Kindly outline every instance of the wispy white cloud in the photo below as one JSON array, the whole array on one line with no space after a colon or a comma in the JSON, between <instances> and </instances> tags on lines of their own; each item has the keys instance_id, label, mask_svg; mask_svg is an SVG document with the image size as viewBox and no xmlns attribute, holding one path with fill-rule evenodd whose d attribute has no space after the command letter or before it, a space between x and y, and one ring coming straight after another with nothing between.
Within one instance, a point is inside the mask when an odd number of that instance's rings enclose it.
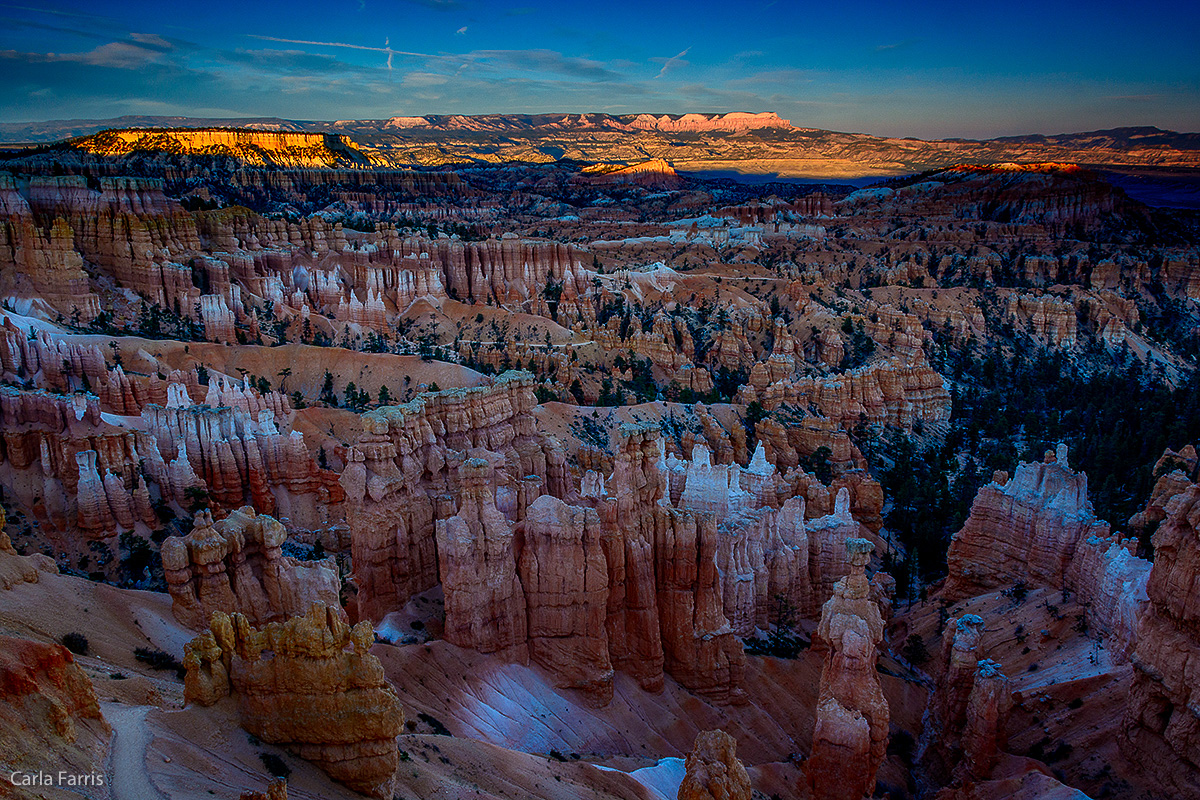
<instances>
[{"instance_id":1,"label":"wispy white cloud","mask_svg":"<svg viewBox=\"0 0 1200 800\"><path fill-rule=\"evenodd\" d=\"M88 13L52 9L47 7L38 7L16 4L0 3L0 8L5 8L22 11L28 11L42 14L55 16L80 18L93 20L114 21L114 18Z\"/></svg>"},{"instance_id":2,"label":"wispy white cloud","mask_svg":"<svg viewBox=\"0 0 1200 800\"><path fill-rule=\"evenodd\" d=\"M413 71L404 76L402 84L408 87L427 87L443 85L450 81L451 77L438 73L425 72L419 71Z\"/></svg>"},{"instance_id":3,"label":"wispy white cloud","mask_svg":"<svg viewBox=\"0 0 1200 800\"><path fill-rule=\"evenodd\" d=\"M381 53L387 54L386 69L393 70L393 56L401 56L435 60L445 60L457 62L462 57L442 54L434 54L411 51L398 50L390 47L390 38L385 38L384 47L378 47L351 43L293 39L253 34L247 34L248 37L264 41L295 44L319 47L329 47Z\"/></svg>"},{"instance_id":4,"label":"wispy white cloud","mask_svg":"<svg viewBox=\"0 0 1200 800\"><path fill-rule=\"evenodd\" d=\"M465 35L468 30L468 26L463 26L455 31L456 35Z\"/></svg>"},{"instance_id":5,"label":"wispy white cloud","mask_svg":"<svg viewBox=\"0 0 1200 800\"><path fill-rule=\"evenodd\" d=\"M545 49L526 49L522 50L475 50L460 56L474 63L483 62L499 68L525 72L557 74L597 82L611 82L624 79L621 74L611 69L606 63L591 59L569 56L556 51Z\"/></svg>"}]
</instances>

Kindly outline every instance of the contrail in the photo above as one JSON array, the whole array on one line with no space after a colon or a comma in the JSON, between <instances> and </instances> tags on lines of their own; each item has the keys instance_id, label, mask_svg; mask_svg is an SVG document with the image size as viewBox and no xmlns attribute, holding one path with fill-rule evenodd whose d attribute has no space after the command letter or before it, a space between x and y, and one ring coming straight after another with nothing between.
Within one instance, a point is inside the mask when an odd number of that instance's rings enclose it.
<instances>
[{"instance_id":1,"label":"contrail","mask_svg":"<svg viewBox=\"0 0 1200 800\"><path fill-rule=\"evenodd\" d=\"M335 47L384 53L388 54L387 67L392 68L392 56L397 55L410 56L433 59L450 59L454 57L408 51L401 51L390 48L390 39L385 39L385 47L375 47L348 43L299 40L261 35L247 34L250 38L268 41L327 47Z\"/></svg>"},{"instance_id":2,"label":"contrail","mask_svg":"<svg viewBox=\"0 0 1200 800\"><path fill-rule=\"evenodd\" d=\"M667 59L659 73L655 77L656 79L663 77L670 68L684 57L691 50L691 45L677 55Z\"/></svg>"}]
</instances>

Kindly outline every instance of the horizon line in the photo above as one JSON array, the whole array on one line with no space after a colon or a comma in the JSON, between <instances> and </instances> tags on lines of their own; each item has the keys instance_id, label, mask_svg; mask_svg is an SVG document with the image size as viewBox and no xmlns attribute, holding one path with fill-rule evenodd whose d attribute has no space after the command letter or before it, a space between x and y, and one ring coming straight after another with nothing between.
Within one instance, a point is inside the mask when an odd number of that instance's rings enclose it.
<instances>
[{"instance_id":1,"label":"horizon line","mask_svg":"<svg viewBox=\"0 0 1200 800\"><path fill-rule=\"evenodd\" d=\"M776 111L706 111L662 112L644 111L621 114L599 111L554 111L400 114L384 117L330 119L266 116L207 116L144 114L126 114L105 118L62 118L16 121L0 121L2 126L22 126L76 123L80 124L113 122L129 118L141 118L150 120L239 121L271 121L335 125L342 124L380 122L398 118L462 118L550 116L599 116L613 118L645 116L662 117L681 117L691 114L713 117L723 117L731 114L774 115L787 124L787 129L801 131L805 130L868 136L884 139L930 141L959 141L986 142L1000 139L1030 136L1052 137L1104 133L1135 129L1152 129L1164 133L1183 135L1200 135L1200 131L1178 131L1151 124L1125 125L1087 130L1044 133L1038 131L1013 134L1003 134L981 138L962 136L906 136L798 125L781 117ZM138 128L136 124L127 128Z\"/></svg>"}]
</instances>

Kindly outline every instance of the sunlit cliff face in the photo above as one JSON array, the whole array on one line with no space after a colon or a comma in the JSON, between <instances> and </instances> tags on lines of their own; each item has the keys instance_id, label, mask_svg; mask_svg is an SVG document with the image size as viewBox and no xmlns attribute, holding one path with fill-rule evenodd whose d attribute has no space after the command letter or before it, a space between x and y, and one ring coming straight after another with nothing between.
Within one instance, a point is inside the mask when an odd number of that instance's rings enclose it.
<instances>
[{"instance_id":1,"label":"sunlit cliff face","mask_svg":"<svg viewBox=\"0 0 1200 800\"><path fill-rule=\"evenodd\" d=\"M985 165L962 165L954 167L949 171L980 173L1007 172L1038 173L1078 173L1084 171L1078 164L1054 162L1024 163L1005 162L997 164Z\"/></svg>"},{"instance_id":2,"label":"sunlit cliff face","mask_svg":"<svg viewBox=\"0 0 1200 800\"><path fill-rule=\"evenodd\" d=\"M121 156L136 151L159 151L181 155L207 155L235 157L249 165L257 166L330 167L365 161L365 157L347 137L337 134L290 132L274 132L216 129L170 130L130 129L117 131L107 131L75 141L75 147L96 155Z\"/></svg>"}]
</instances>

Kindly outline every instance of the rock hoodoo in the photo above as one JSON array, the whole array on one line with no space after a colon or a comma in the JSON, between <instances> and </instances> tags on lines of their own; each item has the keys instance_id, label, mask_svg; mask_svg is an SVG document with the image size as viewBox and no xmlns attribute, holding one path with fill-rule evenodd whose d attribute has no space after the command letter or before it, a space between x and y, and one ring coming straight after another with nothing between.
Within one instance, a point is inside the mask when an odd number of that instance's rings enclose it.
<instances>
[{"instance_id":1,"label":"rock hoodoo","mask_svg":"<svg viewBox=\"0 0 1200 800\"><path fill-rule=\"evenodd\" d=\"M826 652L821 678L812 753L805 765L805 773L814 798L818 800L860 800L874 792L876 774L885 756L888 737L889 711L876 671L877 647L883 638L884 626L878 605L871 599L870 584L864 572L874 546L869 541L853 538L846 541L851 572L835 584L833 596L823 606L818 636Z\"/></svg>"},{"instance_id":2,"label":"rock hoodoo","mask_svg":"<svg viewBox=\"0 0 1200 800\"><path fill-rule=\"evenodd\" d=\"M243 614L214 613L211 627L185 647L185 696L187 701L207 706L230 694L236 695L243 728L264 741L286 746L324 770L330 777L356 791L386 800L392 796L392 784L399 757L394 738L403 730L404 716L394 690L385 678L380 660L369 652L375 638L370 623L362 622L351 629L334 609L314 604L305 615L255 629Z\"/></svg>"},{"instance_id":3,"label":"rock hoodoo","mask_svg":"<svg viewBox=\"0 0 1200 800\"><path fill-rule=\"evenodd\" d=\"M247 506L214 523L211 512L203 511L196 515L193 530L185 537L168 537L162 544L163 566L174 615L183 625L198 630L204 628L214 612L240 613L256 625L304 613L315 602L339 609L340 581L337 568L332 558L315 561L303 561L282 555L282 547L287 537L286 529L278 521Z\"/></svg>"},{"instance_id":4,"label":"rock hoodoo","mask_svg":"<svg viewBox=\"0 0 1200 800\"><path fill-rule=\"evenodd\" d=\"M750 800L752 792L750 779L744 767L736 755L737 743L733 737L721 730L703 731L696 738L694 745L685 762L686 772L677 794L678 800Z\"/></svg>"},{"instance_id":5,"label":"rock hoodoo","mask_svg":"<svg viewBox=\"0 0 1200 800\"><path fill-rule=\"evenodd\" d=\"M1058 588L1064 583L1068 567L1080 543L1090 537L1105 539L1109 533L1109 525L1096 517L1087 495L1087 475L1071 470L1066 463L1066 448L1061 446L1059 455L1048 453L1045 462L1020 464L1011 480L993 482L979 490L964 528L953 536L948 555L949 573L943 595L950 600L973 596L1021 581Z\"/></svg>"},{"instance_id":6,"label":"rock hoodoo","mask_svg":"<svg viewBox=\"0 0 1200 800\"><path fill-rule=\"evenodd\" d=\"M568 505L555 497L543 495L530 505L523 523L523 544L518 565L528 609L529 656L556 675L564 686L581 689L590 695L596 704L603 705L611 699L613 673L605 624L608 595L608 567L601 542L600 519L593 508Z\"/></svg>"},{"instance_id":7,"label":"rock hoodoo","mask_svg":"<svg viewBox=\"0 0 1200 800\"><path fill-rule=\"evenodd\" d=\"M939 784L986 779L1006 745L1005 721L1013 702L1007 679L996 662L981 657L981 640L984 623L979 615L967 614L946 624L940 661L941 671L936 690L929 698L918 754L922 769Z\"/></svg>"},{"instance_id":8,"label":"rock hoodoo","mask_svg":"<svg viewBox=\"0 0 1200 800\"><path fill-rule=\"evenodd\" d=\"M525 595L517 572L511 524L495 506L490 462L483 458L470 458L460 467L461 497L458 514L436 523L440 576L445 597L446 639L456 645L484 652L494 652L507 659L523 662L528 658L528 626Z\"/></svg>"},{"instance_id":9,"label":"rock hoodoo","mask_svg":"<svg viewBox=\"0 0 1200 800\"><path fill-rule=\"evenodd\" d=\"M949 574L941 594L946 600L956 600L1022 584L1071 591L1087 609L1087 620L1114 643L1118 661L1128 657L1137 641L1140 609L1145 602L1151 563L1136 556L1138 539L1110 532L1109 524L1097 518L1087 497L1087 475L1068 468L1066 447L1060 444L1055 453L1047 453L1043 463L1020 463L1012 480L998 471L991 483L979 489L964 527L953 536L948 553Z\"/></svg>"}]
</instances>

